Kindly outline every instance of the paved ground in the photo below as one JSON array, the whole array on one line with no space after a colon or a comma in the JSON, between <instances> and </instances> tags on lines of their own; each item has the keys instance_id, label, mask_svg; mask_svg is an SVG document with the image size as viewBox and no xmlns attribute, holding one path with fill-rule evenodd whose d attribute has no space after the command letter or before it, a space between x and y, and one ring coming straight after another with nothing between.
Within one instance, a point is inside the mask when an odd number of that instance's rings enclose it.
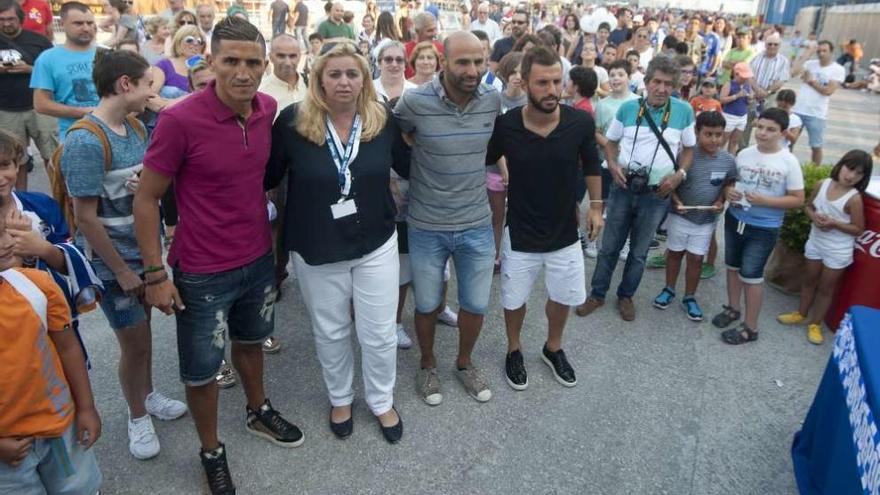
<instances>
[{"instance_id":1,"label":"paved ground","mask_svg":"<svg viewBox=\"0 0 880 495\"><path fill-rule=\"evenodd\" d=\"M830 343L817 347L807 343L801 328L783 328L775 323L775 314L792 308L796 301L771 289L766 294L759 342L739 348L725 346L710 323L692 324L677 306L663 312L649 307L662 285L661 272L648 272L636 297L638 317L635 323L622 323L610 304L587 319L571 316L564 346L578 373L579 386L567 390L556 383L538 356L545 331L542 307L546 292L540 287L533 294L524 332L525 355L531 382L529 390L515 393L503 381L505 339L496 278L491 309L474 357L489 378L495 395L489 403L479 404L467 397L451 375L457 340L455 330L439 326L437 339L445 401L433 409L416 398L414 388L417 351L400 351L396 404L405 422L405 438L400 445L387 446L360 396L355 405L355 433L346 441L336 440L326 427L328 408L308 322L295 281L287 283L285 299L276 307L277 334L285 344L282 353L266 358L268 390L275 406L304 429L307 441L300 449L287 450L274 447L245 433L242 387L221 391L220 423L239 493L366 494L378 493L671 494L779 494L796 493L788 448L808 408L829 355ZM117 345L100 312L84 316L82 328L95 365L91 375L105 434L95 447L105 476L104 494L189 494L204 491L194 428L189 416L174 422L157 424L163 450L157 458L142 463L127 453L126 408L116 380ZM835 159L852 145L870 149L877 139L877 99L858 92L836 94L829 136L829 159ZM156 387L172 397L184 397L178 378L173 319L154 316L154 372ZM715 313L724 297L723 278L717 277L702 283L698 294L707 314ZM33 179L34 189L46 190L45 174L38 172ZM588 259L588 277L594 264Z\"/></svg>"}]
</instances>

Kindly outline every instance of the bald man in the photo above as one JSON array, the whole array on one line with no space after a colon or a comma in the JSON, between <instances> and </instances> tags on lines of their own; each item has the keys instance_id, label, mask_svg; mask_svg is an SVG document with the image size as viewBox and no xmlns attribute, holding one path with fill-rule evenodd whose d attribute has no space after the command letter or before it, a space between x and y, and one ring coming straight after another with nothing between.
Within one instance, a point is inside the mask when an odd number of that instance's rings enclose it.
<instances>
[{"instance_id":1,"label":"bald man","mask_svg":"<svg viewBox=\"0 0 880 495\"><path fill-rule=\"evenodd\" d=\"M332 4L328 19L322 22L319 26L317 31L324 39L337 38L347 38L353 40L356 38L352 28L343 21L344 7L341 2L336 2Z\"/></svg>"},{"instance_id":2,"label":"bald man","mask_svg":"<svg viewBox=\"0 0 880 495\"><path fill-rule=\"evenodd\" d=\"M495 247L486 187L486 153L496 117L500 112L501 105L499 91L480 82L486 70L486 56L480 40L470 32L459 31L445 39L440 74L424 86L404 93L395 108L401 130L410 137L413 144L411 163L410 201L407 219L409 248L416 309L415 324L421 355L420 369L417 374L417 390L423 401L431 406L440 404L443 398L433 348L437 314L443 307L443 274L448 258L453 257L457 276L459 306L458 323L460 338L455 373L468 395L481 402L489 401L492 394L485 379L472 362L471 354L480 332L489 299L494 267Z\"/></svg>"}]
</instances>

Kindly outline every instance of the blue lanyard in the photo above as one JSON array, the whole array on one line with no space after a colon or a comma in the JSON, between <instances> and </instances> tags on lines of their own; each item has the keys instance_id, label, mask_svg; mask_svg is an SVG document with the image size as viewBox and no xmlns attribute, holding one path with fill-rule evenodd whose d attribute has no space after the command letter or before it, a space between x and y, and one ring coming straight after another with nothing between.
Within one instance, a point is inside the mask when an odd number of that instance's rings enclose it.
<instances>
[{"instance_id":1,"label":"blue lanyard","mask_svg":"<svg viewBox=\"0 0 880 495\"><path fill-rule=\"evenodd\" d=\"M356 114L351 127L347 145L343 148L339 137L328 116L325 135L329 151L332 158L337 169L337 178L340 189L341 199L348 196L351 188L352 178L349 167L360 141L361 133L361 122L359 114Z\"/></svg>"}]
</instances>

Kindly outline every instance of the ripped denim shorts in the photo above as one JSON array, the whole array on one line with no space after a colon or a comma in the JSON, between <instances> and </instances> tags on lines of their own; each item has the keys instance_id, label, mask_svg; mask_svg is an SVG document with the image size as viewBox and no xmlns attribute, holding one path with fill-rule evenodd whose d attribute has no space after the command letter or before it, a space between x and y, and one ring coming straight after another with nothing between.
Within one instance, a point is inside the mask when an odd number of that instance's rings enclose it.
<instances>
[{"instance_id":1,"label":"ripped denim shorts","mask_svg":"<svg viewBox=\"0 0 880 495\"><path fill-rule=\"evenodd\" d=\"M274 260L271 252L250 263L228 271L208 274L191 274L174 269L174 282L181 296L185 309L176 313L179 364L181 380L188 386L200 386L212 382L224 358L227 339L244 344L261 344L274 331L274 309L275 293Z\"/></svg>"},{"instance_id":2,"label":"ripped denim shorts","mask_svg":"<svg viewBox=\"0 0 880 495\"><path fill-rule=\"evenodd\" d=\"M147 315L142 300L136 296L126 296L120 285L115 280L102 280L104 290L100 299L100 306L108 321L111 328L116 332L133 327L147 320Z\"/></svg>"}]
</instances>

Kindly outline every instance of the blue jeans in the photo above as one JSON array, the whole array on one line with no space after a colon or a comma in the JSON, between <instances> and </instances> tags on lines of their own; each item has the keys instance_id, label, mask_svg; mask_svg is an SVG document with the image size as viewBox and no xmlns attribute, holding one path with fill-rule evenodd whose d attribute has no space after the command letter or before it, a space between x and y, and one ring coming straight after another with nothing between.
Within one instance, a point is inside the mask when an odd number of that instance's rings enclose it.
<instances>
[{"instance_id":1,"label":"blue jeans","mask_svg":"<svg viewBox=\"0 0 880 495\"><path fill-rule=\"evenodd\" d=\"M644 270L648 250L655 233L668 209L669 199L659 197L653 193L637 195L614 184L611 188L606 205L606 221L603 238L591 284L591 297L604 300L610 285L612 276L618 261L619 254L628 237L630 238L630 251L625 265L622 279L617 291L617 296L631 298L635 293L640 283Z\"/></svg>"},{"instance_id":2,"label":"blue jeans","mask_svg":"<svg viewBox=\"0 0 880 495\"><path fill-rule=\"evenodd\" d=\"M725 248L725 263L729 269L737 271L742 282L748 284L761 284L764 280L764 268L775 246L780 232L780 228L765 228L747 224L741 225L728 208L724 222Z\"/></svg>"},{"instance_id":3,"label":"blue jeans","mask_svg":"<svg viewBox=\"0 0 880 495\"><path fill-rule=\"evenodd\" d=\"M97 492L102 482L102 475L97 463L94 448L85 451L75 439L75 422L59 438L35 438L27 455L20 465L14 468L0 461L0 493L22 495L67 494L93 494Z\"/></svg>"},{"instance_id":4,"label":"blue jeans","mask_svg":"<svg viewBox=\"0 0 880 495\"><path fill-rule=\"evenodd\" d=\"M423 314L432 312L438 309L442 302L444 271L448 258L452 255L457 277L460 309L481 316L488 307L494 268L495 251L494 236L491 224L460 231L438 231L424 230L409 226L408 230L410 259L416 311Z\"/></svg>"},{"instance_id":5,"label":"blue jeans","mask_svg":"<svg viewBox=\"0 0 880 495\"><path fill-rule=\"evenodd\" d=\"M180 376L183 382L190 386L201 386L213 381L224 357L227 332L231 340L244 344L260 344L273 333L274 325L275 278L273 256L271 252L246 265L224 272L205 274L190 274L174 269L174 282L182 299L185 309L176 313Z\"/></svg>"},{"instance_id":6,"label":"blue jeans","mask_svg":"<svg viewBox=\"0 0 880 495\"><path fill-rule=\"evenodd\" d=\"M139 297L126 295L116 280L102 280L104 290L100 302L100 306L111 328L115 331L133 327L147 320L147 314L143 304Z\"/></svg>"}]
</instances>

